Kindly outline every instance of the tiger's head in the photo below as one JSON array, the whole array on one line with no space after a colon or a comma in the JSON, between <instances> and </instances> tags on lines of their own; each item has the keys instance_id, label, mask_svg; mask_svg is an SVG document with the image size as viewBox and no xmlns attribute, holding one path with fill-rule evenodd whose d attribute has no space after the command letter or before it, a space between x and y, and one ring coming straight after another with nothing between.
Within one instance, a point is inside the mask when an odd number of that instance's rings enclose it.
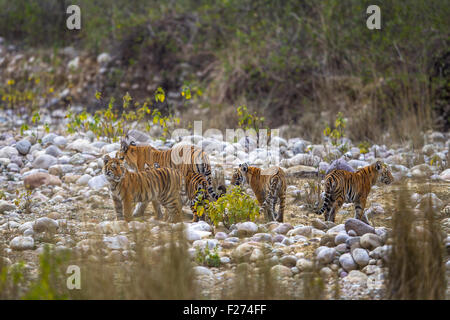
<instances>
[{"instance_id":1,"label":"tiger's head","mask_svg":"<svg viewBox=\"0 0 450 320\"><path fill-rule=\"evenodd\" d=\"M247 181L248 165L247 163L244 163L239 165L239 168L234 169L234 171L232 177L231 184L237 186L242 185Z\"/></svg>"},{"instance_id":2,"label":"tiger's head","mask_svg":"<svg viewBox=\"0 0 450 320\"><path fill-rule=\"evenodd\" d=\"M394 180L394 178L388 166L389 165L387 165L381 161L378 160L375 164L375 168L379 175L379 180L383 183L387 184L387 185L391 184Z\"/></svg>"},{"instance_id":3,"label":"tiger's head","mask_svg":"<svg viewBox=\"0 0 450 320\"><path fill-rule=\"evenodd\" d=\"M104 163L103 172L107 180L111 182L118 182L122 179L126 172L126 170L124 166L123 161L117 158L112 158L107 155L103 158Z\"/></svg>"},{"instance_id":4,"label":"tiger's head","mask_svg":"<svg viewBox=\"0 0 450 320\"><path fill-rule=\"evenodd\" d=\"M138 163L137 162L137 155L138 151L136 147L136 143L134 141L130 141L129 136L127 135L121 140L121 144L120 149L116 154L117 158L130 164Z\"/></svg>"}]
</instances>

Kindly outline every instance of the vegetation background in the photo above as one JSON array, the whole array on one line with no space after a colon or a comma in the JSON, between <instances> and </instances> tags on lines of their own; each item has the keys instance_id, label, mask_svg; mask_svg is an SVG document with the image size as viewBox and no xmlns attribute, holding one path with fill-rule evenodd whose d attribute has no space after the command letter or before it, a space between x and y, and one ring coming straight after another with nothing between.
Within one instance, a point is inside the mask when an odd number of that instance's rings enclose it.
<instances>
[{"instance_id":1,"label":"vegetation background","mask_svg":"<svg viewBox=\"0 0 450 320\"><path fill-rule=\"evenodd\" d=\"M72 102L96 109L99 105L93 98L96 90L120 100L126 90L136 99L148 96L150 91L160 86L176 101L172 104L186 123L194 118L209 121L209 126L219 128L234 127L237 122L236 107L243 105L263 116L269 127L285 126L289 135L317 141L321 138L324 124L333 122L338 111L342 111L348 122L349 137L355 142L366 141L373 143L411 139L421 145L418 132L427 129L446 131L450 128L450 18L450 2L441 0L381 1L344 0L303 1L289 0L272 1L262 0L178 0L151 1L129 0L63 0L17 1L0 0L0 35L20 49L31 50L36 55L50 53L51 60L68 45L83 53L84 62L103 52L110 52L112 59L100 80L86 80L81 94L73 94ZM76 3L81 9L81 30L68 30L66 26L66 7ZM373 3L381 7L381 30L370 30L366 27L367 7ZM78 85L63 75L53 77L56 90ZM189 86L194 100L188 105L177 99L183 86Z\"/></svg>"}]
</instances>

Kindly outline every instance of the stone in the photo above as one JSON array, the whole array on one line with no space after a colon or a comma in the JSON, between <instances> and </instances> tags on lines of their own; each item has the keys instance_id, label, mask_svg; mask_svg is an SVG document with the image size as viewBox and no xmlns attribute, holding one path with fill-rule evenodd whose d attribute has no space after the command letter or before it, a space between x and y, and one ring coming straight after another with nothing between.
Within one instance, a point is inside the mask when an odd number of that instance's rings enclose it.
<instances>
[{"instance_id":1,"label":"stone","mask_svg":"<svg viewBox=\"0 0 450 320\"><path fill-rule=\"evenodd\" d=\"M375 229L371 226L367 224L360 220L352 218L350 218L345 221L345 229L348 234L349 230L354 230L358 236L361 236L367 233L375 233Z\"/></svg>"},{"instance_id":2,"label":"stone","mask_svg":"<svg viewBox=\"0 0 450 320\"><path fill-rule=\"evenodd\" d=\"M249 259L254 249L258 248L259 247L251 243L247 242L248 243L243 243L238 246L234 249L232 253L232 257L238 261L243 261Z\"/></svg>"},{"instance_id":3,"label":"stone","mask_svg":"<svg viewBox=\"0 0 450 320\"><path fill-rule=\"evenodd\" d=\"M341 266L344 270L348 272L354 270L358 268L358 266L355 262L351 254L349 253L343 253L339 258L339 262Z\"/></svg>"},{"instance_id":4,"label":"stone","mask_svg":"<svg viewBox=\"0 0 450 320\"><path fill-rule=\"evenodd\" d=\"M361 236L360 241L361 247L370 250L372 250L378 247L383 245L383 243L381 237L375 234L368 233Z\"/></svg>"},{"instance_id":5,"label":"stone","mask_svg":"<svg viewBox=\"0 0 450 320\"><path fill-rule=\"evenodd\" d=\"M24 186L29 189L34 189L43 185L48 186L61 186L62 183L59 177L43 172L38 172L28 175L24 178Z\"/></svg>"},{"instance_id":6,"label":"stone","mask_svg":"<svg viewBox=\"0 0 450 320\"><path fill-rule=\"evenodd\" d=\"M247 221L249 222L238 223L236 226L237 228L238 236L251 236L256 233L258 232L258 227L255 223L251 222Z\"/></svg>"},{"instance_id":7,"label":"stone","mask_svg":"<svg viewBox=\"0 0 450 320\"><path fill-rule=\"evenodd\" d=\"M229 236L226 233L222 232L217 232L215 235L215 239L220 240L224 240Z\"/></svg>"},{"instance_id":8,"label":"stone","mask_svg":"<svg viewBox=\"0 0 450 320\"><path fill-rule=\"evenodd\" d=\"M31 147L31 145L30 141L24 139L16 143L16 148L19 153L23 155L27 155Z\"/></svg>"},{"instance_id":9,"label":"stone","mask_svg":"<svg viewBox=\"0 0 450 320\"><path fill-rule=\"evenodd\" d=\"M76 182L76 184L81 185L87 185L88 183L92 178L92 176L88 174L85 174L81 176Z\"/></svg>"},{"instance_id":10,"label":"stone","mask_svg":"<svg viewBox=\"0 0 450 320\"><path fill-rule=\"evenodd\" d=\"M317 256L317 260L322 264L324 265L328 264L332 262L336 254L336 250L334 248L330 248L326 247L324 248L318 252Z\"/></svg>"},{"instance_id":11,"label":"stone","mask_svg":"<svg viewBox=\"0 0 450 320\"><path fill-rule=\"evenodd\" d=\"M342 158L341 158L333 161L327 169L325 173L326 174L327 174L334 170L343 170L351 172L354 172L355 170L352 166L348 165L350 164Z\"/></svg>"},{"instance_id":12,"label":"stone","mask_svg":"<svg viewBox=\"0 0 450 320\"><path fill-rule=\"evenodd\" d=\"M295 266L296 266L297 259L298 258L292 255L286 255L282 257L281 256L280 263L283 265L291 268Z\"/></svg>"},{"instance_id":13,"label":"stone","mask_svg":"<svg viewBox=\"0 0 450 320\"><path fill-rule=\"evenodd\" d=\"M335 244L335 240L336 234L332 233L327 233L321 237L320 244L322 246L326 246L333 247L337 244Z\"/></svg>"},{"instance_id":14,"label":"stone","mask_svg":"<svg viewBox=\"0 0 450 320\"><path fill-rule=\"evenodd\" d=\"M17 156L19 153L17 149L13 147L9 146L6 146L1 149L0 150L0 158L5 158L10 159L14 156Z\"/></svg>"},{"instance_id":15,"label":"stone","mask_svg":"<svg viewBox=\"0 0 450 320\"><path fill-rule=\"evenodd\" d=\"M327 230L327 225L321 220L317 218L314 218L312 221L312 226L317 229L322 230Z\"/></svg>"},{"instance_id":16,"label":"stone","mask_svg":"<svg viewBox=\"0 0 450 320\"><path fill-rule=\"evenodd\" d=\"M311 236L312 231L312 227L310 226L301 226L291 230L287 233L287 236L291 236L300 235L307 237Z\"/></svg>"},{"instance_id":17,"label":"stone","mask_svg":"<svg viewBox=\"0 0 450 320\"><path fill-rule=\"evenodd\" d=\"M44 155L41 155L34 160L32 164L33 168L36 168L47 169L51 166L56 164L57 162L57 158L47 154L42 154Z\"/></svg>"},{"instance_id":18,"label":"stone","mask_svg":"<svg viewBox=\"0 0 450 320\"><path fill-rule=\"evenodd\" d=\"M108 186L108 182L106 178L103 174L96 176L91 178L88 182L88 186L93 189L96 190L98 190L106 186Z\"/></svg>"},{"instance_id":19,"label":"stone","mask_svg":"<svg viewBox=\"0 0 450 320\"><path fill-rule=\"evenodd\" d=\"M350 282L359 284L365 286L367 283L368 276L362 272L357 270L353 270L349 272L346 278L346 280Z\"/></svg>"},{"instance_id":20,"label":"stone","mask_svg":"<svg viewBox=\"0 0 450 320\"><path fill-rule=\"evenodd\" d=\"M282 265L276 265L271 268L271 272L272 276L279 278L287 277L291 277L292 276L292 272L290 268Z\"/></svg>"},{"instance_id":21,"label":"stone","mask_svg":"<svg viewBox=\"0 0 450 320\"><path fill-rule=\"evenodd\" d=\"M292 225L291 225L287 223L282 223L284 224L280 224L279 226L272 230L274 233L281 234L285 234L292 229L293 229Z\"/></svg>"},{"instance_id":22,"label":"stone","mask_svg":"<svg viewBox=\"0 0 450 320\"><path fill-rule=\"evenodd\" d=\"M447 169L440 173L439 177L444 180L449 181L450 181L450 168Z\"/></svg>"},{"instance_id":23,"label":"stone","mask_svg":"<svg viewBox=\"0 0 450 320\"><path fill-rule=\"evenodd\" d=\"M313 262L310 260L303 258L299 258L296 263L296 267L301 271L308 271L313 269Z\"/></svg>"},{"instance_id":24,"label":"stone","mask_svg":"<svg viewBox=\"0 0 450 320\"><path fill-rule=\"evenodd\" d=\"M369 261L369 255L365 249L357 248L355 248L351 253L352 256L354 260L360 267L364 267L368 265Z\"/></svg>"},{"instance_id":25,"label":"stone","mask_svg":"<svg viewBox=\"0 0 450 320\"><path fill-rule=\"evenodd\" d=\"M212 277L213 275L213 273L209 268L201 266L195 266L193 269L195 275L198 276L207 276Z\"/></svg>"},{"instance_id":26,"label":"stone","mask_svg":"<svg viewBox=\"0 0 450 320\"><path fill-rule=\"evenodd\" d=\"M28 236L17 236L11 240L9 244L12 250L33 250L34 248L34 240L32 237Z\"/></svg>"},{"instance_id":27,"label":"stone","mask_svg":"<svg viewBox=\"0 0 450 320\"><path fill-rule=\"evenodd\" d=\"M112 250L124 250L128 248L130 244L128 238L124 235L118 235L116 236L105 236L103 237L103 241L108 248Z\"/></svg>"},{"instance_id":28,"label":"stone","mask_svg":"<svg viewBox=\"0 0 450 320\"><path fill-rule=\"evenodd\" d=\"M346 243L346 242L349 237L350 236L345 233L342 232L337 234L334 240L334 243L337 245L341 244Z\"/></svg>"},{"instance_id":29,"label":"stone","mask_svg":"<svg viewBox=\"0 0 450 320\"><path fill-rule=\"evenodd\" d=\"M0 214L4 214L5 212L15 210L16 208L16 206L14 204L10 203L9 202L4 200L0 200Z\"/></svg>"},{"instance_id":30,"label":"stone","mask_svg":"<svg viewBox=\"0 0 450 320\"><path fill-rule=\"evenodd\" d=\"M54 157L60 157L62 154L61 150L56 146L55 145L51 145L45 149L45 153Z\"/></svg>"},{"instance_id":31,"label":"stone","mask_svg":"<svg viewBox=\"0 0 450 320\"><path fill-rule=\"evenodd\" d=\"M58 222L50 218L46 217L42 217L37 219L36 219L33 225L33 231L38 232L36 233L44 232L48 232L55 233L59 227Z\"/></svg>"},{"instance_id":32,"label":"stone","mask_svg":"<svg viewBox=\"0 0 450 320\"><path fill-rule=\"evenodd\" d=\"M260 249L256 248L251 252L250 259L248 259L252 262L255 262L263 259L264 258L264 254L263 253Z\"/></svg>"}]
</instances>

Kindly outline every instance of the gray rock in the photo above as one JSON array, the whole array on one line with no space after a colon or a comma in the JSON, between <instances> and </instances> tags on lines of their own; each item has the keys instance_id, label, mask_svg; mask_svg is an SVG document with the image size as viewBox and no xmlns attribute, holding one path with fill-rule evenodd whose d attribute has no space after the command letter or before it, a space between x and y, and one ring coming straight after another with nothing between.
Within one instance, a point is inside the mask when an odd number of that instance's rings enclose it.
<instances>
[{"instance_id":1,"label":"gray rock","mask_svg":"<svg viewBox=\"0 0 450 320\"><path fill-rule=\"evenodd\" d=\"M239 236L251 236L257 232L258 231L258 227L255 223L248 221L247 222L239 223L235 226L237 226L237 231Z\"/></svg>"},{"instance_id":2,"label":"gray rock","mask_svg":"<svg viewBox=\"0 0 450 320\"><path fill-rule=\"evenodd\" d=\"M54 157L58 157L61 156L62 152L61 151L58 147L54 145L50 145L50 146L46 148L45 153L50 155Z\"/></svg>"},{"instance_id":3,"label":"gray rock","mask_svg":"<svg viewBox=\"0 0 450 320\"><path fill-rule=\"evenodd\" d=\"M327 230L328 227L327 226L323 221L318 218L316 218L312 220L312 226L317 229L322 230Z\"/></svg>"},{"instance_id":4,"label":"gray rock","mask_svg":"<svg viewBox=\"0 0 450 320\"><path fill-rule=\"evenodd\" d=\"M348 272L354 270L358 268L358 267L350 253L343 253L339 258L339 262L341 266L344 270Z\"/></svg>"},{"instance_id":5,"label":"gray rock","mask_svg":"<svg viewBox=\"0 0 450 320\"><path fill-rule=\"evenodd\" d=\"M15 210L16 208L16 206L14 204L10 203L9 202L4 200L0 200L0 214L4 214L5 212Z\"/></svg>"},{"instance_id":6,"label":"gray rock","mask_svg":"<svg viewBox=\"0 0 450 320\"><path fill-rule=\"evenodd\" d=\"M326 174L327 174L334 170L343 170L351 172L354 172L355 170L349 163L342 158L341 158L333 161L328 168L327 167Z\"/></svg>"},{"instance_id":7,"label":"gray rock","mask_svg":"<svg viewBox=\"0 0 450 320\"><path fill-rule=\"evenodd\" d=\"M14 156L17 156L19 153L17 149L13 147L9 146L6 146L1 149L0 150L0 158L5 158L10 159Z\"/></svg>"},{"instance_id":8,"label":"gray rock","mask_svg":"<svg viewBox=\"0 0 450 320\"><path fill-rule=\"evenodd\" d=\"M289 236L301 235L307 237L311 236L312 231L312 227L310 226L301 226L289 231L287 234Z\"/></svg>"},{"instance_id":9,"label":"gray rock","mask_svg":"<svg viewBox=\"0 0 450 320\"><path fill-rule=\"evenodd\" d=\"M54 139L58 136L57 135L53 133L49 133L45 135L42 139L42 144L44 145L48 144L52 144Z\"/></svg>"},{"instance_id":10,"label":"gray rock","mask_svg":"<svg viewBox=\"0 0 450 320\"><path fill-rule=\"evenodd\" d=\"M67 139L65 137L61 136L58 136L53 139L53 144L57 146L63 147L67 145Z\"/></svg>"},{"instance_id":11,"label":"gray rock","mask_svg":"<svg viewBox=\"0 0 450 320\"><path fill-rule=\"evenodd\" d=\"M10 244L11 249L16 250L33 250L34 248L34 240L32 237L26 236L17 236L11 240L9 246Z\"/></svg>"},{"instance_id":12,"label":"gray rock","mask_svg":"<svg viewBox=\"0 0 450 320\"><path fill-rule=\"evenodd\" d=\"M301 258L299 259L298 259L296 263L296 267L301 271L308 271L313 269L313 262L307 259Z\"/></svg>"},{"instance_id":13,"label":"gray rock","mask_svg":"<svg viewBox=\"0 0 450 320\"><path fill-rule=\"evenodd\" d=\"M292 276L292 272L290 268L282 265L276 265L271 268L271 272L272 276L279 278L287 277L291 277Z\"/></svg>"},{"instance_id":14,"label":"gray rock","mask_svg":"<svg viewBox=\"0 0 450 320\"><path fill-rule=\"evenodd\" d=\"M89 187L95 190L98 190L108 185L108 181L107 180L103 174L91 178L88 182Z\"/></svg>"},{"instance_id":15,"label":"gray rock","mask_svg":"<svg viewBox=\"0 0 450 320\"><path fill-rule=\"evenodd\" d=\"M88 174L85 174L81 176L76 182L76 184L81 185L87 185L88 183L92 178L93 177Z\"/></svg>"},{"instance_id":16,"label":"gray rock","mask_svg":"<svg viewBox=\"0 0 450 320\"><path fill-rule=\"evenodd\" d=\"M295 143L293 147L293 151L294 155L296 155L300 153L305 153L306 145L304 141L300 140Z\"/></svg>"},{"instance_id":17,"label":"gray rock","mask_svg":"<svg viewBox=\"0 0 450 320\"><path fill-rule=\"evenodd\" d=\"M369 163L365 161L351 159L348 163L350 166L356 170L358 170L360 168L365 167L369 165Z\"/></svg>"},{"instance_id":18,"label":"gray rock","mask_svg":"<svg viewBox=\"0 0 450 320\"><path fill-rule=\"evenodd\" d=\"M21 154L24 155L28 154L29 151L31 147L31 142L25 139L24 139L18 142L17 141L16 147L17 151Z\"/></svg>"},{"instance_id":19,"label":"gray rock","mask_svg":"<svg viewBox=\"0 0 450 320\"><path fill-rule=\"evenodd\" d=\"M205 267L201 266L195 266L193 269L195 275L198 276L207 276L211 277L213 276L213 272L209 269Z\"/></svg>"},{"instance_id":20,"label":"gray rock","mask_svg":"<svg viewBox=\"0 0 450 320\"><path fill-rule=\"evenodd\" d=\"M295 266L296 266L297 261L297 257L296 257L292 255L286 255L282 257L281 256L280 263L283 265L291 268Z\"/></svg>"},{"instance_id":21,"label":"gray rock","mask_svg":"<svg viewBox=\"0 0 450 320\"><path fill-rule=\"evenodd\" d=\"M336 254L336 250L334 248L330 248L326 247L319 251L317 255L317 259L320 263L324 265L328 264L332 262Z\"/></svg>"},{"instance_id":22,"label":"gray rock","mask_svg":"<svg viewBox=\"0 0 450 320\"><path fill-rule=\"evenodd\" d=\"M224 240L226 239L228 235L226 233L222 232L217 232L215 235L215 239L220 240Z\"/></svg>"},{"instance_id":23,"label":"gray rock","mask_svg":"<svg viewBox=\"0 0 450 320\"><path fill-rule=\"evenodd\" d=\"M341 244L346 243L347 239L349 239L349 235L348 235L345 233L342 232L337 234L334 241L336 245L337 245Z\"/></svg>"},{"instance_id":24,"label":"gray rock","mask_svg":"<svg viewBox=\"0 0 450 320\"><path fill-rule=\"evenodd\" d=\"M350 218L345 221L345 229L348 234L349 230L353 230L355 231L357 235L361 236L367 233L375 233L375 229L371 226L365 223L360 220L352 218Z\"/></svg>"},{"instance_id":25,"label":"gray rock","mask_svg":"<svg viewBox=\"0 0 450 320\"><path fill-rule=\"evenodd\" d=\"M59 226L57 221L47 217L42 217L37 219L36 219L33 225L33 231L37 232L38 233L48 231L46 232L50 232L55 233Z\"/></svg>"},{"instance_id":26,"label":"gray rock","mask_svg":"<svg viewBox=\"0 0 450 320\"><path fill-rule=\"evenodd\" d=\"M284 224L281 224L273 230L274 233L283 234L283 235L285 234L292 229L293 229L292 225L291 225L287 223L282 223Z\"/></svg>"},{"instance_id":27,"label":"gray rock","mask_svg":"<svg viewBox=\"0 0 450 320\"><path fill-rule=\"evenodd\" d=\"M32 165L34 168L47 169L51 166L56 164L57 162L57 158L47 154L42 154L44 155L41 155L37 158L34 161Z\"/></svg>"},{"instance_id":28,"label":"gray rock","mask_svg":"<svg viewBox=\"0 0 450 320\"><path fill-rule=\"evenodd\" d=\"M383 243L381 237L375 234L367 233L362 236L361 235L360 241L361 247L366 249L371 250L375 249L375 248L383 245Z\"/></svg>"},{"instance_id":29,"label":"gray rock","mask_svg":"<svg viewBox=\"0 0 450 320\"><path fill-rule=\"evenodd\" d=\"M365 267L369 262L369 255L365 249L357 248L355 248L351 253L352 256L355 262L361 267Z\"/></svg>"}]
</instances>

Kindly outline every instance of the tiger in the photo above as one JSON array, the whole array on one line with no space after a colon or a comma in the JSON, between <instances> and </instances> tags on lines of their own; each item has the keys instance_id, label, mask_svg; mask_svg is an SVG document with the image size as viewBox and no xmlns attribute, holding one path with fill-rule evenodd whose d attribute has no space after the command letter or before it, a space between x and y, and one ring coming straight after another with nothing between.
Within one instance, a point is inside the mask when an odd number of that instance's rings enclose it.
<instances>
[{"instance_id":1,"label":"tiger","mask_svg":"<svg viewBox=\"0 0 450 320\"><path fill-rule=\"evenodd\" d=\"M336 213L344 203L355 203L355 218L360 220L367 224L370 224L367 218L363 213L366 204L367 198L372 186L379 180L384 184L388 185L394 181L394 179L388 166L381 161L377 161L370 165L353 172L342 170L334 170L325 176L325 198L322 208L316 213L320 215L325 213L325 220L334 222Z\"/></svg>"},{"instance_id":2,"label":"tiger","mask_svg":"<svg viewBox=\"0 0 450 320\"><path fill-rule=\"evenodd\" d=\"M115 211L118 219L124 218L127 222L131 220L133 213L132 214L133 203L139 203L135 209L135 215L141 215L150 201L156 201L165 207L170 221L176 221L180 219L182 207L180 191L182 186L183 179L181 174L176 169L166 168L147 168L143 171L137 172L132 172L126 169L122 160L116 158L112 158L107 155L103 159L104 163L103 172L109 183L111 198L113 199ZM162 218L162 215L157 217Z\"/></svg>"},{"instance_id":3,"label":"tiger","mask_svg":"<svg viewBox=\"0 0 450 320\"><path fill-rule=\"evenodd\" d=\"M221 194L212 193L207 192L208 188L208 183L204 176L198 173L189 172L185 178L185 188L189 201L190 207L193 213L193 222L198 222L199 218L197 214L196 205L201 199L205 199L210 202L217 201L219 197L223 195L226 191L225 187L221 184L218 188ZM201 217L204 218L204 215Z\"/></svg>"},{"instance_id":4,"label":"tiger","mask_svg":"<svg viewBox=\"0 0 450 320\"><path fill-rule=\"evenodd\" d=\"M232 177L231 184L239 186L245 183L249 183L256 197L258 202L262 207L267 219L283 222L286 194L286 177L284 171L279 167L275 166L265 170L256 167L250 166L246 163L244 163L234 170ZM279 199L279 212L275 213L275 206L277 203Z\"/></svg>"},{"instance_id":5,"label":"tiger","mask_svg":"<svg viewBox=\"0 0 450 320\"><path fill-rule=\"evenodd\" d=\"M205 193L208 185L206 179L202 175L197 173L189 172L185 180L185 189L183 190L187 195L189 202L191 210L193 213L193 222L197 222L199 219L195 205L202 199L206 199L211 202L212 201L217 201L219 197L226 193L226 189L224 185L217 186L220 193L219 195L214 194L212 195ZM159 163L154 163L154 168L160 168Z\"/></svg>"},{"instance_id":6,"label":"tiger","mask_svg":"<svg viewBox=\"0 0 450 320\"><path fill-rule=\"evenodd\" d=\"M127 134L122 140L120 149L115 156L125 161L132 169L139 171L144 169L145 164L151 166L157 163L162 167L174 168L179 170L185 178L189 172L198 173L204 176L208 184L207 189L208 193L216 198L212 182L211 167L208 155L200 148L190 145L179 145L167 150L159 150L149 145L145 146L137 146L134 141L129 142L129 138Z\"/></svg>"}]
</instances>

